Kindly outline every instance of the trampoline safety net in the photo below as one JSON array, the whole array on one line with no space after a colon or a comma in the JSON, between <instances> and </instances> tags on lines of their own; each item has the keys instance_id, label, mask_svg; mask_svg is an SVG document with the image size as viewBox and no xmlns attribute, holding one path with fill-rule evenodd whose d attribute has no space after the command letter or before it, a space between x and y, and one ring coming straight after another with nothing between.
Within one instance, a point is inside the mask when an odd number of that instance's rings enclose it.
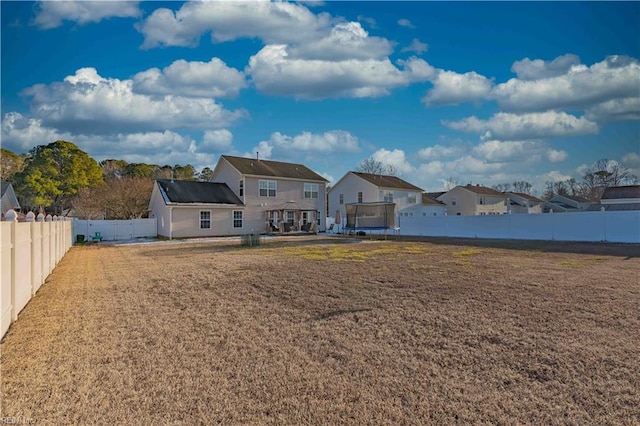
<instances>
[{"instance_id":1,"label":"trampoline safety net","mask_svg":"<svg viewBox=\"0 0 640 426\"><path fill-rule=\"evenodd\" d=\"M346 228L359 229L383 229L395 227L395 203L377 202L371 203L354 203L346 205Z\"/></svg>"}]
</instances>

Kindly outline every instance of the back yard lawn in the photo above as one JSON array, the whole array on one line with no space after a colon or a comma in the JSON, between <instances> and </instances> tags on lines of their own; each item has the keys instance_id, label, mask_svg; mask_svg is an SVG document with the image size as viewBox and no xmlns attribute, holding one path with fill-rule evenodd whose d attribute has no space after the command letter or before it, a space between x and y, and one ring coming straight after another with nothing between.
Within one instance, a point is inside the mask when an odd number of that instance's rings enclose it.
<instances>
[{"instance_id":1,"label":"back yard lawn","mask_svg":"<svg viewBox=\"0 0 640 426\"><path fill-rule=\"evenodd\" d=\"M121 421L142 424L470 424L640 424L640 365L638 355L640 336L640 247L622 245L437 241L364 241L344 244L335 239L285 241L249 248L208 243L73 247L1 342L1 416L36 420L37 424L110 424Z\"/></svg>"}]
</instances>

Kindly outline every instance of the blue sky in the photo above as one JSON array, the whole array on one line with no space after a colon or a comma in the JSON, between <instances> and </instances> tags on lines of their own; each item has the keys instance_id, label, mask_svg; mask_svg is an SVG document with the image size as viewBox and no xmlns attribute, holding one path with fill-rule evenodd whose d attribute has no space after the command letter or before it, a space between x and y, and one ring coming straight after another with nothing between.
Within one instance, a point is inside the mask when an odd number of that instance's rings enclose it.
<instances>
[{"instance_id":1,"label":"blue sky","mask_svg":"<svg viewBox=\"0 0 640 426\"><path fill-rule=\"evenodd\" d=\"M221 155L250 155L305 164L334 182L369 157L395 167L399 176L429 191L443 190L447 178L490 186L524 179L533 184L541 196L546 181L580 178L584 170L603 157L618 162L640 175L640 2L300 2L296 3L244 2L2 2L1 67L1 146L17 153L60 139L70 140L98 161L114 157L125 161L213 168Z\"/></svg>"}]
</instances>

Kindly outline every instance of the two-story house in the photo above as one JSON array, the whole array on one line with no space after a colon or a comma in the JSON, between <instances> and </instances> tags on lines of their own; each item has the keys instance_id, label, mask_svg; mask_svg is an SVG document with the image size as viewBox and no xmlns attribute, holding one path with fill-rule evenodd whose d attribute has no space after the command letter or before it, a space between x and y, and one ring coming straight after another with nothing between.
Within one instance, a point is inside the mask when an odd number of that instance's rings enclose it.
<instances>
[{"instance_id":1,"label":"two-story house","mask_svg":"<svg viewBox=\"0 0 640 426\"><path fill-rule=\"evenodd\" d=\"M324 231L326 222L326 188L327 180L304 165L277 161L222 155L215 167L210 181L215 182L225 182L244 204L244 227L247 232L288 232L304 230L309 231Z\"/></svg>"},{"instance_id":2,"label":"two-story house","mask_svg":"<svg viewBox=\"0 0 640 426\"><path fill-rule=\"evenodd\" d=\"M536 197L525 193L511 192L504 193L509 197L510 208L510 212L514 214L529 214L542 213L542 206L544 203L544 201Z\"/></svg>"},{"instance_id":3,"label":"two-story house","mask_svg":"<svg viewBox=\"0 0 640 426\"><path fill-rule=\"evenodd\" d=\"M338 210L342 218L346 217L346 204L376 202L392 202L396 204L396 211L399 212L408 207L422 204L422 189L396 176L383 175L359 172L349 171L330 189L328 198L329 212L335 217Z\"/></svg>"},{"instance_id":4,"label":"two-story house","mask_svg":"<svg viewBox=\"0 0 640 426\"><path fill-rule=\"evenodd\" d=\"M610 211L640 210L640 185L627 185L625 186L607 187L603 193L600 200L600 204L595 204L588 207L588 211L597 211L601 210Z\"/></svg>"},{"instance_id":5,"label":"two-story house","mask_svg":"<svg viewBox=\"0 0 640 426\"><path fill-rule=\"evenodd\" d=\"M436 199L446 204L448 215L489 215L504 214L508 213L509 197L503 193L497 191L493 189L479 185L473 185L469 184L464 186L457 186L441 195Z\"/></svg>"},{"instance_id":6,"label":"two-story house","mask_svg":"<svg viewBox=\"0 0 640 426\"><path fill-rule=\"evenodd\" d=\"M560 195L556 195L544 202L543 208L543 212L547 213L550 212L558 213L587 211L589 207L597 203L594 202L579 196Z\"/></svg>"}]
</instances>

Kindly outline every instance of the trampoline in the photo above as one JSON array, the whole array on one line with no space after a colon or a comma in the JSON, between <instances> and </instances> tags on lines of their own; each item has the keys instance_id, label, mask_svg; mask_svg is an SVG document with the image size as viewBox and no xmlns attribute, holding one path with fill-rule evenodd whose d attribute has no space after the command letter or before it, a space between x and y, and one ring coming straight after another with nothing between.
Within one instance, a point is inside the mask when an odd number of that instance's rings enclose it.
<instances>
[{"instance_id":1,"label":"trampoline","mask_svg":"<svg viewBox=\"0 0 640 426\"><path fill-rule=\"evenodd\" d=\"M369 232L370 234L376 231L382 233L386 236L388 230L396 230L395 221L395 203L383 202L367 202L365 203L354 203L346 204L346 221L344 225L344 231L350 233Z\"/></svg>"}]
</instances>

